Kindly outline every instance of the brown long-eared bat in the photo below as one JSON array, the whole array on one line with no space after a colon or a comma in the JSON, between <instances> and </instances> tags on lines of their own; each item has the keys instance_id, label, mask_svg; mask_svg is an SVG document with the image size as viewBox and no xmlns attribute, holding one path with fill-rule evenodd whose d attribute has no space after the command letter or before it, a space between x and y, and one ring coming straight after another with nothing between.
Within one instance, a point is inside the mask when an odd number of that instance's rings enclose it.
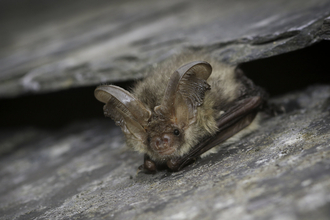
<instances>
[{"instance_id":1,"label":"brown long-eared bat","mask_svg":"<svg viewBox=\"0 0 330 220\"><path fill-rule=\"evenodd\" d=\"M147 78L137 83L131 93L115 85L102 85L96 88L95 97L105 104L103 109L105 116L112 118L124 133L129 147L145 154L144 164L139 168L147 172L155 172L159 169L166 167L174 171L178 171L198 158L214 152L222 145L236 137L240 137L254 131L258 126L257 112L265 105L267 94L259 87L254 85L252 81L246 77L239 68L221 63L213 59L202 56L190 55L192 56L178 56L155 67Z\"/></svg>"}]
</instances>

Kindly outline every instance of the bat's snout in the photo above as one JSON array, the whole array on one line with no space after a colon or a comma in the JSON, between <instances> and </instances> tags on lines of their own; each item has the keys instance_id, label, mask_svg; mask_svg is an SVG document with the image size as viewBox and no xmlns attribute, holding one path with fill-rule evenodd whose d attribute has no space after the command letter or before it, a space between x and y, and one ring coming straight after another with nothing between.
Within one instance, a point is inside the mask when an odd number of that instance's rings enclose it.
<instances>
[{"instance_id":1,"label":"bat's snout","mask_svg":"<svg viewBox=\"0 0 330 220\"><path fill-rule=\"evenodd\" d=\"M163 155L170 155L175 152L175 148L173 148L173 141L170 135L166 134L163 134L163 135L152 138L151 142L151 146L153 150L157 152L158 154Z\"/></svg>"}]
</instances>

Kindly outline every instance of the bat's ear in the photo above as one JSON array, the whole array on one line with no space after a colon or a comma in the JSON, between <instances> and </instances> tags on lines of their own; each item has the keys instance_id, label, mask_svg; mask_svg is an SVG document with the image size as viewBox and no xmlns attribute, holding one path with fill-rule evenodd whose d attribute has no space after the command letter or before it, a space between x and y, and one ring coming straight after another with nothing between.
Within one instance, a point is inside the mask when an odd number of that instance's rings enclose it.
<instances>
[{"instance_id":1,"label":"bat's ear","mask_svg":"<svg viewBox=\"0 0 330 220\"><path fill-rule=\"evenodd\" d=\"M202 105L204 100L205 91L210 89L210 85L206 81L212 72L212 68L210 64L206 62L202 61L195 61L184 65L177 69L171 76L167 86L166 91L161 104L154 109L157 114L161 114L171 118L172 121L183 126L189 125L195 122L197 113L197 107Z\"/></svg>"},{"instance_id":2,"label":"bat's ear","mask_svg":"<svg viewBox=\"0 0 330 220\"><path fill-rule=\"evenodd\" d=\"M144 105L129 92L119 87L111 85L103 85L96 88L94 94L97 99L105 104L103 108L105 116L110 117L115 121L116 125L120 126L125 134L133 135L137 139L140 141L145 142L147 137L146 129L149 119L151 115L151 111L147 109Z\"/></svg>"}]
</instances>

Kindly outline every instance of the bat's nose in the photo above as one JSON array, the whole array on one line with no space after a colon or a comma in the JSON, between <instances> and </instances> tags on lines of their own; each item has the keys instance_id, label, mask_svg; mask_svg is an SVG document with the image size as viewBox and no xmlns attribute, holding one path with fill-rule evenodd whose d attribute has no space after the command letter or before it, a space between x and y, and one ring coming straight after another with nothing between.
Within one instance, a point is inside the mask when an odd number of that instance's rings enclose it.
<instances>
[{"instance_id":1,"label":"bat's nose","mask_svg":"<svg viewBox=\"0 0 330 220\"><path fill-rule=\"evenodd\" d=\"M169 136L165 134L166 135L164 135L161 137L156 137L155 140L155 144L157 149L161 149L169 146L170 142L170 138Z\"/></svg>"},{"instance_id":2,"label":"bat's nose","mask_svg":"<svg viewBox=\"0 0 330 220\"><path fill-rule=\"evenodd\" d=\"M167 152L171 147L172 149L172 143L170 135L166 134L163 134L163 135L155 137L152 139L152 143L151 145L156 151L161 152Z\"/></svg>"}]
</instances>

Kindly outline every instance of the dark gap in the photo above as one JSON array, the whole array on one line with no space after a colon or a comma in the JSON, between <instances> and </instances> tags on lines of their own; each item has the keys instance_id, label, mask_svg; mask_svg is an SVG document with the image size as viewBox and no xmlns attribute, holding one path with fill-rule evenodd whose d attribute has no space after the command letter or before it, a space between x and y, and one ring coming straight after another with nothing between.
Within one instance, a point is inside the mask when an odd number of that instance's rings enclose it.
<instances>
[{"instance_id":1,"label":"dark gap","mask_svg":"<svg viewBox=\"0 0 330 220\"><path fill-rule=\"evenodd\" d=\"M50 93L24 96L11 99L4 99L0 100L0 130L6 128L22 126L34 126L48 129L61 127L73 122L91 119L104 118L103 111L103 106L104 104L95 99L94 94L95 86L76 88ZM117 83L117 85L128 90L134 85L134 81L130 81L123 83Z\"/></svg>"},{"instance_id":2,"label":"dark gap","mask_svg":"<svg viewBox=\"0 0 330 220\"><path fill-rule=\"evenodd\" d=\"M0 129L22 126L34 126L44 128L57 128L76 121L86 120L96 118L103 118L103 104L97 101L94 97L94 90L97 86L91 86L44 94L23 96L17 98L0 100ZM242 64L241 67L252 80L258 85L263 87L269 92L271 96L275 96L302 89L313 84L330 84L330 41L323 41L319 43L304 49L268 58ZM127 89L135 83L131 81L126 83L116 84Z\"/></svg>"},{"instance_id":3,"label":"dark gap","mask_svg":"<svg viewBox=\"0 0 330 220\"><path fill-rule=\"evenodd\" d=\"M300 50L268 58L257 60L239 65L249 78L258 85L266 89L271 96L278 96L290 92L303 89L310 85L317 84L330 84L330 41L321 41L321 42Z\"/></svg>"}]
</instances>

